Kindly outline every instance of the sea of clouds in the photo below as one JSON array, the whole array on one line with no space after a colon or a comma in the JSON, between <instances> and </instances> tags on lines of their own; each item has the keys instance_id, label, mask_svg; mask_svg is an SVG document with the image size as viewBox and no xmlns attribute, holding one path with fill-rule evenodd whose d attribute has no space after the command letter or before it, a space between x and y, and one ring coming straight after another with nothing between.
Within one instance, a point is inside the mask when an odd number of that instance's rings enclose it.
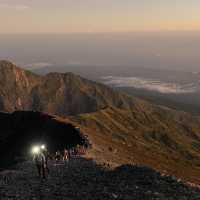
<instances>
[{"instance_id":1,"label":"sea of clouds","mask_svg":"<svg viewBox=\"0 0 200 200\"><path fill-rule=\"evenodd\" d=\"M176 94L193 93L197 91L197 85L194 83L181 84L177 83L163 82L159 80L148 79L139 77L128 77L110 76L105 76L101 78L104 83L111 86L116 87L132 87L138 89L142 89L150 91L153 91L166 94Z\"/></svg>"}]
</instances>

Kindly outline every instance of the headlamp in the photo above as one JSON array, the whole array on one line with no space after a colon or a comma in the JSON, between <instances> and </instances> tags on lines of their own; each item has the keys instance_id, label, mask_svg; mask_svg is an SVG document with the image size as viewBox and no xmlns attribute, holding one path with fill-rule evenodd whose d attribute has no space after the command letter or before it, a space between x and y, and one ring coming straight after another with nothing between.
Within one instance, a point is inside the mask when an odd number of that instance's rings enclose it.
<instances>
[{"instance_id":1,"label":"headlamp","mask_svg":"<svg viewBox=\"0 0 200 200\"><path fill-rule=\"evenodd\" d=\"M41 145L41 149L43 150L46 149L45 145Z\"/></svg>"},{"instance_id":2,"label":"headlamp","mask_svg":"<svg viewBox=\"0 0 200 200\"><path fill-rule=\"evenodd\" d=\"M32 153L34 154L38 154L40 151L40 147L38 146L34 146L32 149Z\"/></svg>"}]
</instances>

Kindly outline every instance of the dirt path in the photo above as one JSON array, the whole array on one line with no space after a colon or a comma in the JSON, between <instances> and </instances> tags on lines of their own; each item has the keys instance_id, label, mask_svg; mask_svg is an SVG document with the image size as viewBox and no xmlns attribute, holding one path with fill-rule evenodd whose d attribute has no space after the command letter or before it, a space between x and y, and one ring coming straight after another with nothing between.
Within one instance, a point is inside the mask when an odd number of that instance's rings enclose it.
<instances>
[{"instance_id":1,"label":"dirt path","mask_svg":"<svg viewBox=\"0 0 200 200\"><path fill-rule=\"evenodd\" d=\"M30 162L23 163L16 167L16 170L11 171L11 170L0 173L0 199L3 200L77 200L107 200L111 199L130 200L152 200L156 199L167 200L200 200L200 191L194 189L188 188L174 178L168 177L163 177L158 173L146 167L126 166L119 167L114 170L109 170L97 165L92 161L81 158L73 159L65 165L61 165L55 166L53 162L49 165L51 170L50 177L45 181L40 180L37 176L35 166Z\"/></svg>"}]
</instances>

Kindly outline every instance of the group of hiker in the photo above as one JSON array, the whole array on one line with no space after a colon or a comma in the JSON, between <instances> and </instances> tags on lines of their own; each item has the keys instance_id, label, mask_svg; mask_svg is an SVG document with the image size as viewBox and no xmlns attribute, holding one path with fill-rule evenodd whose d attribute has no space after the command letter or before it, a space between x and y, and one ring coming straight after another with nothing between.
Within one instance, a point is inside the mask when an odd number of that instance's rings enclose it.
<instances>
[{"instance_id":1,"label":"group of hiker","mask_svg":"<svg viewBox=\"0 0 200 200\"><path fill-rule=\"evenodd\" d=\"M77 147L76 148L68 149L65 148L63 151L56 151L55 155L50 155L45 145L40 146L42 147L35 147L34 151L33 149L34 156L33 160L34 160L38 173L39 177L43 179L46 179L50 172L48 164L48 161L51 160L55 161L55 164L59 164L62 160L63 162L63 164L65 164L70 160L72 156L75 156L80 155L85 153L85 149L81 146L77 145Z\"/></svg>"}]
</instances>

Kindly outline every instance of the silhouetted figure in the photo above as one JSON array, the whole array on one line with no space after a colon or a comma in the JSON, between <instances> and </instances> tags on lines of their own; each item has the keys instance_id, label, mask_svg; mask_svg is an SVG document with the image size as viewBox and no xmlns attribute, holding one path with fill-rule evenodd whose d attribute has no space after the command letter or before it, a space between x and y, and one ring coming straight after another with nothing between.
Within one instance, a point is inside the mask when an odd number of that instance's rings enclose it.
<instances>
[{"instance_id":1,"label":"silhouetted figure","mask_svg":"<svg viewBox=\"0 0 200 200\"><path fill-rule=\"evenodd\" d=\"M56 151L56 153L55 157L56 163L61 160L61 155L60 151Z\"/></svg>"},{"instance_id":2,"label":"silhouetted figure","mask_svg":"<svg viewBox=\"0 0 200 200\"><path fill-rule=\"evenodd\" d=\"M48 161L50 156L47 149L46 148L42 150L43 155L44 153L45 159L45 168L48 176L50 172L48 165Z\"/></svg>"},{"instance_id":3,"label":"silhouetted figure","mask_svg":"<svg viewBox=\"0 0 200 200\"><path fill-rule=\"evenodd\" d=\"M71 156L71 149L68 149L68 159L70 162Z\"/></svg>"},{"instance_id":4,"label":"silhouetted figure","mask_svg":"<svg viewBox=\"0 0 200 200\"><path fill-rule=\"evenodd\" d=\"M45 161L46 163L45 159L45 155L41 152L40 152L36 154L35 153L34 159L38 173L38 174L40 178L44 178L44 179L46 178L45 169Z\"/></svg>"},{"instance_id":5,"label":"silhouetted figure","mask_svg":"<svg viewBox=\"0 0 200 200\"><path fill-rule=\"evenodd\" d=\"M74 147L70 149L70 156L72 159L73 155L74 157L75 151Z\"/></svg>"},{"instance_id":6,"label":"silhouetted figure","mask_svg":"<svg viewBox=\"0 0 200 200\"><path fill-rule=\"evenodd\" d=\"M68 159L68 150L66 149L64 149L63 154L63 161L67 161Z\"/></svg>"}]
</instances>

